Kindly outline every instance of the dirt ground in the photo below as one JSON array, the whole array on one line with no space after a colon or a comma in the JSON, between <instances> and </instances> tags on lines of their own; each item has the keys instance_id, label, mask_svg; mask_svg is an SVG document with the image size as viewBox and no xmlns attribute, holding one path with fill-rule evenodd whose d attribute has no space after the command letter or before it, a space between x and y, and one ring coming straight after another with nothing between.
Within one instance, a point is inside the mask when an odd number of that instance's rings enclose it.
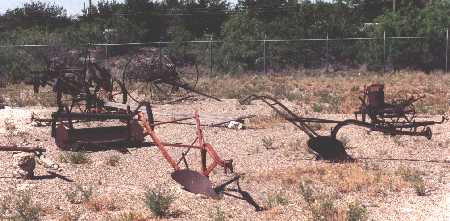
<instances>
[{"instance_id":1,"label":"dirt ground","mask_svg":"<svg viewBox=\"0 0 450 221\"><path fill-rule=\"evenodd\" d=\"M285 122L273 120L273 112L262 103L257 102L250 105L240 105L234 98L221 102L207 100L171 105L155 105L155 111L167 113L192 113L197 110L201 114L207 114L239 116L250 114L257 115L256 120L251 120L245 125L260 128L240 130L205 126L204 131L207 142L211 143L223 159L234 159L235 172L242 174L240 185L265 210L258 212L246 201L227 196L219 200L210 199L184 191L170 176L173 170L156 147L129 148L127 153L113 149L109 150L86 152L88 162L77 164L63 158L71 152L58 150L50 134L50 127L36 127L31 124L31 114L35 113L42 117L49 117L54 108L33 107L0 109L0 144L12 143L28 146L40 146L47 149L45 156L58 164L59 170L49 170L38 164L36 171L36 180L19 180L12 177L12 152L0 152L0 199L10 196L14 199L22 190L31 196L32 204L39 208L41 220L144 220L156 218L144 204L145 193L150 189L160 189L176 196L166 219L189 220L344 220L352 217L365 217L369 220L450 220L450 123L432 126L433 138L398 136L394 137L353 126L343 129L338 136L346 145L348 153L357 160L352 163L333 163L315 160L313 155L307 150L306 142L308 138L304 133ZM163 141L172 142L191 143L196 135L193 126L169 124L158 127L156 131ZM302 103L285 100L281 101L297 112L312 117L341 120L354 117L348 114L305 113ZM231 177L218 168L210 175L213 183L218 184ZM200 153L192 150L188 160L194 163L193 168L199 168ZM74 200L74 194L80 190L93 193L82 202ZM332 125L317 125L320 134L328 134ZM171 148L171 154L179 158L182 149ZM425 120L440 120L439 115L427 115ZM48 171L54 171L59 176L52 176Z\"/></svg>"}]
</instances>

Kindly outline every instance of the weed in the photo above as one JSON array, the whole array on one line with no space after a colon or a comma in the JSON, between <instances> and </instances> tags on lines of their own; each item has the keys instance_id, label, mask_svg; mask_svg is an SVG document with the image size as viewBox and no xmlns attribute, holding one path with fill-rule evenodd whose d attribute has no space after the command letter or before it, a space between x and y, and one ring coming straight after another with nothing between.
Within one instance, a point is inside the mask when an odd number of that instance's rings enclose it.
<instances>
[{"instance_id":1,"label":"weed","mask_svg":"<svg viewBox=\"0 0 450 221\"><path fill-rule=\"evenodd\" d=\"M403 143L401 141L401 136L392 136L392 139L394 143L398 146L403 146Z\"/></svg>"},{"instance_id":2,"label":"weed","mask_svg":"<svg viewBox=\"0 0 450 221\"><path fill-rule=\"evenodd\" d=\"M406 181L410 183L418 196L425 196L426 194L426 188L425 183L422 177L423 174L424 176L424 173L416 170L414 170L407 168L400 168L398 172L402 177L404 181Z\"/></svg>"},{"instance_id":3,"label":"weed","mask_svg":"<svg viewBox=\"0 0 450 221\"><path fill-rule=\"evenodd\" d=\"M364 221L368 220L367 213L367 208L366 208L357 202L350 204L347 213L347 220L350 221Z\"/></svg>"},{"instance_id":4,"label":"weed","mask_svg":"<svg viewBox=\"0 0 450 221\"><path fill-rule=\"evenodd\" d=\"M329 197L325 196L320 198L320 199L316 204L311 207L311 211L313 218L313 220L320 221L337 220L337 218L339 214L339 212L335 206L333 200Z\"/></svg>"},{"instance_id":5,"label":"weed","mask_svg":"<svg viewBox=\"0 0 450 221\"><path fill-rule=\"evenodd\" d=\"M159 189L158 190L154 189L149 189L145 194L145 203L148 209L156 216L160 218L167 217L169 214L170 205L173 203L176 198L176 197L169 193L164 192Z\"/></svg>"},{"instance_id":6,"label":"weed","mask_svg":"<svg viewBox=\"0 0 450 221\"><path fill-rule=\"evenodd\" d=\"M86 207L92 210L97 212L106 211L113 211L117 209L118 208L115 204L114 201L108 198L99 198L97 199L90 200L86 203Z\"/></svg>"},{"instance_id":7,"label":"weed","mask_svg":"<svg viewBox=\"0 0 450 221\"><path fill-rule=\"evenodd\" d=\"M315 103L314 103L312 107L313 111L317 113L321 113L323 110L323 106L321 104Z\"/></svg>"},{"instance_id":8,"label":"weed","mask_svg":"<svg viewBox=\"0 0 450 221\"><path fill-rule=\"evenodd\" d=\"M402 180L412 183L423 181L423 180L421 176L423 175L423 172L417 171L418 170L413 170L409 168L398 168L400 169L396 172L404 179Z\"/></svg>"},{"instance_id":9,"label":"weed","mask_svg":"<svg viewBox=\"0 0 450 221\"><path fill-rule=\"evenodd\" d=\"M19 191L12 196L8 196L4 198L0 203L0 220L10 220L27 221L38 220L41 212L41 208L33 204L31 197L31 193L26 191Z\"/></svg>"},{"instance_id":10,"label":"weed","mask_svg":"<svg viewBox=\"0 0 450 221\"><path fill-rule=\"evenodd\" d=\"M311 206L314 202L315 201L313 188L311 187L312 181L310 180L306 180L308 181L301 182L299 186L300 191L300 195L301 194L308 205L308 206L312 207Z\"/></svg>"},{"instance_id":11,"label":"weed","mask_svg":"<svg viewBox=\"0 0 450 221\"><path fill-rule=\"evenodd\" d=\"M288 204L289 202L287 198L281 193L276 193L268 196L266 203L268 208L272 208L282 205L280 206L284 206Z\"/></svg>"},{"instance_id":12,"label":"weed","mask_svg":"<svg viewBox=\"0 0 450 221\"><path fill-rule=\"evenodd\" d=\"M126 213L120 214L118 218L111 220L118 221L144 221L148 220L148 219L141 215L133 212L130 212Z\"/></svg>"},{"instance_id":13,"label":"weed","mask_svg":"<svg viewBox=\"0 0 450 221\"><path fill-rule=\"evenodd\" d=\"M426 187L424 182L422 178L421 180L417 181L412 184L415 191L418 196L425 196L426 194Z\"/></svg>"},{"instance_id":14,"label":"weed","mask_svg":"<svg viewBox=\"0 0 450 221\"><path fill-rule=\"evenodd\" d=\"M262 140L263 148L264 146L266 150L275 149L273 146L273 141L271 137L263 137Z\"/></svg>"},{"instance_id":15,"label":"weed","mask_svg":"<svg viewBox=\"0 0 450 221\"><path fill-rule=\"evenodd\" d=\"M9 119L5 119L4 121L5 129L8 131L15 131L17 128L13 120Z\"/></svg>"},{"instance_id":16,"label":"weed","mask_svg":"<svg viewBox=\"0 0 450 221\"><path fill-rule=\"evenodd\" d=\"M73 213L64 213L61 219L58 220L60 221L78 221L80 219L81 215L81 214L77 212L78 213L71 214Z\"/></svg>"},{"instance_id":17,"label":"weed","mask_svg":"<svg viewBox=\"0 0 450 221\"><path fill-rule=\"evenodd\" d=\"M92 188L93 190L92 186L86 187L84 187L80 185L76 185L74 189L66 193L66 196L69 202L73 204L79 204L87 202L91 199L93 191Z\"/></svg>"},{"instance_id":18,"label":"weed","mask_svg":"<svg viewBox=\"0 0 450 221\"><path fill-rule=\"evenodd\" d=\"M71 153L60 154L59 157L60 162L64 163L79 164L85 164L90 163L90 160L88 156L85 152L69 152Z\"/></svg>"},{"instance_id":19,"label":"weed","mask_svg":"<svg viewBox=\"0 0 450 221\"><path fill-rule=\"evenodd\" d=\"M116 155L113 155L115 156L111 156L107 161L106 164L110 166L114 166L112 167L118 166L120 161L120 157Z\"/></svg>"},{"instance_id":20,"label":"weed","mask_svg":"<svg viewBox=\"0 0 450 221\"><path fill-rule=\"evenodd\" d=\"M215 213L211 214L210 217L215 221L224 221L226 220L226 216L224 212L218 207L216 207Z\"/></svg>"}]
</instances>

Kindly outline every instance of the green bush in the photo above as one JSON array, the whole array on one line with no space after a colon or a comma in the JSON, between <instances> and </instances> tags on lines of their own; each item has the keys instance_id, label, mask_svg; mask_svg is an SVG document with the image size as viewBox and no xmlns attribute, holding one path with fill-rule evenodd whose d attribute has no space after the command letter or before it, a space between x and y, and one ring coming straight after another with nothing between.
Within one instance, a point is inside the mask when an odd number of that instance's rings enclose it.
<instances>
[{"instance_id":1,"label":"green bush","mask_svg":"<svg viewBox=\"0 0 450 221\"><path fill-rule=\"evenodd\" d=\"M349 205L349 206L347 214L347 220L350 221L364 221L368 220L367 213L367 209L363 206L358 203L353 203Z\"/></svg>"},{"instance_id":2,"label":"green bush","mask_svg":"<svg viewBox=\"0 0 450 221\"><path fill-rule=\"evenodd\" d=\"M149 189L145 194L145 204L150 211L157 217L161 218L169 216L170 214L169 212L171 204L175 201L176 197L172 194L161 191L161 189Z\"/></svg>"}]
</instances>

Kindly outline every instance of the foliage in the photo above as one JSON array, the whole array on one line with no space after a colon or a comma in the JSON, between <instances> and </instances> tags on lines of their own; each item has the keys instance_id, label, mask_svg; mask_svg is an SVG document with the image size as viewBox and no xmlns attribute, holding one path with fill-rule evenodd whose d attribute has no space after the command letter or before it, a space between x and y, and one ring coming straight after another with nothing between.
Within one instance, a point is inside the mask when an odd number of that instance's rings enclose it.
<instances>
[{"instance_id":1,"label":"foliage","mask_svg":"<svg viewBox=\"0 0 450 221\"><path fill-rule=\"evenodd\" d=\"M367 210L368 209L363 206L356 202L354 203L349 204L349 207L347 213L347 220L350 221L364 221L368 220Z\"/></svg>"},{"instance_id":2,"label":"foliage","mask_svg":"<svg viewBox=\"0 0 450 221\"><path fill-rule=\"evenodd\" d=\"M160 218L167 217L169 214L169 210L171 205L174 201L176 199L174 195L167 193L164 192L160 189L149 189L145 194L145 203L148 209L156 216Z\"/></svg>"},{"instance_id":3,"label":"foliage","mask_svg":"<svg viewBox=\"0 0 450 221\"><path fill-rule=\"evenodd\" d=\"M191 40L206 40L211 33L215 40L221 40L225 43L213 43L214 67L225 72L263 70L265 64L273 70L283 70L289 68L326 68L355 67L366 64L370 70L382 70L384 62L394 69L410 68L428 71L445 68L445 49L446 31L450 23L450 2L445 0L425 1L398 1L395 12L389 1L355 0L322 1L318 2L285 0L278 1L262 0L241 0L234 6L228 0L168 1L128 0L124 2L102 0L98 2L80 16L71 18L61 6L36 1L8 11L0 16L0 45L31 44L47 44L67 50L94 43L151 42L160 40L178 42L168 46L171 55L178 64L197 64L209 65L209 43L193 44L184 42ZM45 69L49 59L57 55L43 47L23 48L3 48L0 52L0 78L6 78L11 81L20 81L29 76L30 72ZM315 41L262 42L265 37L273 39L329 38L330 42ZM113 56L127 52L126 47L112 47L107 52ZM345 37L370 37L375 39L360 41L340 41ZM425 39L393 39L392 36L421 36ZM267 58L264 59L264 44ZM386 32L386 43L382 40Z\"/></svg>"},{"instance_id":4,"label":"foliage","mask_svg":"<svg viewBox=\"0 0 450 221\"><path fill-rule=\"evenodd\" d=\"M30 192L23 191L19 191L12 196L3 197L5 198L0 199L0 219L3 220L28 221L38 220L42 209L35 205L32 201Z\"/></svg>"}]
</instances>

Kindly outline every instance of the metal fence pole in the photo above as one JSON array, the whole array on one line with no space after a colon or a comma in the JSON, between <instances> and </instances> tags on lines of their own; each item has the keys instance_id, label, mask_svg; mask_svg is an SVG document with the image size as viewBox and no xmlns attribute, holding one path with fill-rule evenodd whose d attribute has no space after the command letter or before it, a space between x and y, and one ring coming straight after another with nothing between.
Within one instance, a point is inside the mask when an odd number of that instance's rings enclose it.
<instances>
[{"instance_id":1,"label":"metal fence pole","mask_svg":"<svg viewBox=\"0 0 450 221\"><path fill-rule=\"evenodd\" d=\"M446 34L446 54L445 58L446 58L445 68L445 72L448 73L448 57L449 41L449 30L447 27Z\"/></svg>"},{"instance_id":2,"label":"metal fence pole","mask_svg":"<svg viewBox=\"0 0 450 221\"><path fill-rule=\"evenodd\" d=\"M263 46L263 53L264 69L264 73L267 74L267 69L266 54L266 42L267 36L265 33L264 37Z\"/></svg>"},{"instance_id":3,"label":"metal fence pole","mask_svg":"<svg viewBox=\"0 0 450 221\"><path fill-rule=\"evenodd\" d=\"M209 53L210 67L210 74L214 73L213 72L213 56L212 52L213 48L213 34L210 35L209 49Z\"/></svg>"},{"instance_id":4,"label":"metal fence pole","mask_svg":"<svg viewBox=\"0 0 450 221\"><path fill-rule=\"evenodd\" d=\"M386 33L384 30L383 37L383 73L387 72L386 71Z\"/></svg>"},{"instance_id":5,"label":"metal fence pole","mask_svg":"<svg viewBox=\"0 0 450 221\"><path fill-rule=\"evenodd\" d=\"M326 42L326 71L328 74L329 70L329 35L327 31Z\"/></svg>"},{"instance_id":6,"label":"metal fence pole","mask_svg":"<svg viewBox=\"0 0 450 221\"><path fill-rule=\"evenodd\" d=\"M162 71L162 39L161 39L158 45L159 47L159 72L161 75Z\"/></svg>"}]
</instances>

